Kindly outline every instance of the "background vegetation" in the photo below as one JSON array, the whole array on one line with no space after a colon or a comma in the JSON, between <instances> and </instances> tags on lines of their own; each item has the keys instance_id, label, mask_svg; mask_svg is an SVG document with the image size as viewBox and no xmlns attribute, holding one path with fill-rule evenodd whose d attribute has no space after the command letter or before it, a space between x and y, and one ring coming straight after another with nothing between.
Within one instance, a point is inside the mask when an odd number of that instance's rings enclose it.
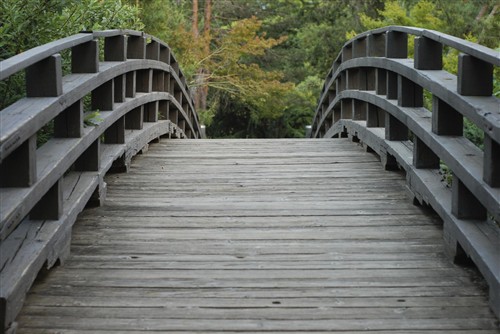
<instances>
[{"instance_id":1,"label":"background vegetation","mask_svg":"<svg viewBox=\"0 0 500 334\"><path fill-rule=\"evenodd\" d=\"M201 118L208 127L208 135L214 137L303 137L304 126L310 123L324 78L342 45L357 32L391 24L417 26L437 30L474 41L495 49L500 47L499 39L500 31L499 6L497 0L232 0L1 0L0 5L0 59L4 59L38 45L84 30L123 28L143 30L164 40L172 47L192 88ZM0 84L0 109L21 96L23 80L21 73ZM453 50L445 50L445 68L452 72L456 71L457 53ZM495 94L500 95L500 74L496 71ZM473 128L468 128L471 138L478 135Z\"/></svg>"}]
</instances>

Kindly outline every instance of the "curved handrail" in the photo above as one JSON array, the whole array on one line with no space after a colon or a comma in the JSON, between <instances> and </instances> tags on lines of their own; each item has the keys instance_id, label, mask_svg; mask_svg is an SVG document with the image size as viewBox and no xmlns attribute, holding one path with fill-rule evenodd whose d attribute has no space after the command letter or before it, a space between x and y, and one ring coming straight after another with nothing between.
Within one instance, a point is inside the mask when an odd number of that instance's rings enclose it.
<instances>
[{"instance_id":1,"label":"curved handrail","mask_svg":"<svg viewBox=\"0 0 500 334\"><path fill-rule=\"evenodd\" d=\"M203 134L190 92L176 59L166 44L155 37L134 30L108 30L106 31L83 32L32 49L0 62L0 81L25 70L26 96L0 111L0 197L1 201L0 220L0 324L10 325L20 309L26 293L43 265L50 267L58 260L63 262L68 253L72 226L78 214L87 205L100 205L106 194L105 174L109 171L126 171L132 157L147 148L148 143L163 136L179 138L201 138ZM54 137L40 147L36 147L37 132L49 123L54 125ZM85 126L85 111L98 111L98 119L93 126ZM62 58L71 53L71 73L63 75ZM99 51L99 45L104 45L103 53Z\"/></svg>"},{"instance_id":2,"label":"curved handrail","mask_svg":"<svg viewBox=\"0 0 500 334\"><path fill-rule=\"evenodd\" d=\"M349 137L379 155L386 169L403 169L406 174L408 187L414 199L433 208L443 218L445 246L452 257L470 257L488 282L490 290L490 303L498 317L500 313L500 264L498 252L500 245L500 228L495 221L500 223L500 100L492 95L494 66L500 66L500 55L497 51L435 31L411 27L391 26L364 32L345 43L326 78L312 123L311 137ZM475 124L485 135L484 152L462 136L464 117ZM442 70L442 46L447 46L462 52L458 57L458 76ZM447 185L440 173L441 161L453 172L452 186ZM414 59L408 59L408 34L416 36ZM433 97L431 111L424 107L424 90Z\"/></svg>"}]
</instances>

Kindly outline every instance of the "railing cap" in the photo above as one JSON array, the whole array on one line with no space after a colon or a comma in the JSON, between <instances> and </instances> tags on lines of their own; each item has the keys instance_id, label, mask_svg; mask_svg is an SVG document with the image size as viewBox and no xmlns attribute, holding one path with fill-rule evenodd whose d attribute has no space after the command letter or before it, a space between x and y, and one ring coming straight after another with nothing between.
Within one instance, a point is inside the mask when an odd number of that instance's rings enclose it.
<instances>
[{"instance_id":1,"label":"railing cap","mask_svg":"<svg viewBox=\"0 0 500 334\"><path fill-rule=\"evenodd\" d=\"M397 26L393 25L367 31L360 34L346 42L343 47L347 47L349 45L355 40L361 39L374 34L381 34L392 31L407 33L416 36L423 36L438 42L444 45L449 46L457 50L492 64L496 66L500 66L500 52L489 48L479 44L464 40L460 38L436 31L422 28L415 27Z\"/></svg>"},{"instance_id":2,"label":"railing cap","mask_svg":"<svg viewBox=\"0 0 500 334\"><path fill-rule=\"evenodd\" d=\"M0 80L3 80L16 73L52 55L69 48L93 40L93 33L80 33L48 43L31 49L9 58L0 62Z\"/></svg>"}]
</instances>

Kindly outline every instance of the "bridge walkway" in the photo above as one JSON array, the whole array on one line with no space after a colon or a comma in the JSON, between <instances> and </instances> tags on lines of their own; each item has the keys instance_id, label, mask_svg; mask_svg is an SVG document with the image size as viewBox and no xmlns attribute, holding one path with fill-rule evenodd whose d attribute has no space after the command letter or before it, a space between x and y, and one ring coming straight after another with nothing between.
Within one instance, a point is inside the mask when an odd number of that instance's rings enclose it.
<instances>
[{"instance_id":1,"label":"bridge walkway","mask_svg":"<svg viewBox=\"0 0 500 334\"><path fill-rule=\"evenodd\" d=\"M472 271L453 265L445 255L439 218L412 204L405 195L404 175L383 170L378 159L347 139L297 140L162 140L134 159L129 173L107 175L108 193L104 206L84 211L74 226L70 256L66 263L40 276L29 293L23 309L18 317L18 333L141 333L149 331L185 333L198 332L268 332L411 333L499 333L497 319L488 307L487 293Z\"/></svg>"}]
</instances>

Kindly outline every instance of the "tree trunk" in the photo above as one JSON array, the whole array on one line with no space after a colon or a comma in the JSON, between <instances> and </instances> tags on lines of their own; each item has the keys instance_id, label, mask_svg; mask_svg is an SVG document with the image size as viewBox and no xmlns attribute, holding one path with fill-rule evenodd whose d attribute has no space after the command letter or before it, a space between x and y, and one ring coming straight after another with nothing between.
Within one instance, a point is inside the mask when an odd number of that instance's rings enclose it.
<instances>
[{"instance_id":1,"label":"tree trunk","mask_svg":"<svg viewBox=\"0 0 500 334\"><path fill-rule=\"evenodd\" d=\"M196 44L199 38L198 21L198 0L193 0L192 9L193 13L192 14L192 30L193 40ZM202 79L200 76L198 71L195 75L194 97L194 104L195 110L199 110L200 106L201 96L200 98L201 90Z\"/></svg>"},{"instance_id":2,"label":"tree trunk","mask_svg":"<svg viewBox=\"0 0 500 334\"><path fill-rule=\"evenodd\" d=\"M204 41L204 56L208 57L210 53L210 43L211 39L210 35L211 27L211 21L212 11L211 0L205 0L204 19L203 35ZM207 108L208 87L208 83L207 82L201 87L200 98L200 105L201 109L206 110ZM207 69L201 69L202 73L201 73L203 77L208 77L209 73L208 73Z\"/></svg>"},{"instance_id":3,"label":"tree trunk","mask_svg":"<svg viewBox=\"0 0 500 334\"><path fill-rule=\"evenodd\" d=\"M485 15L488 8L488 6L487 5L483 5L480 11L476 17L475 20L478 21Z\"/></svg>"},{"instance_id":4,"label":"tree trunk","mask_svg":"<svg viewBox=\"0 0 500 334\"><path fill-rule=\"evenodd\" d=\"M192 20L192 33L194 38L196 38L199 36L198 25L198 0L193 0L192 11L193 9Z\"/></svg>"}]
</instances>

